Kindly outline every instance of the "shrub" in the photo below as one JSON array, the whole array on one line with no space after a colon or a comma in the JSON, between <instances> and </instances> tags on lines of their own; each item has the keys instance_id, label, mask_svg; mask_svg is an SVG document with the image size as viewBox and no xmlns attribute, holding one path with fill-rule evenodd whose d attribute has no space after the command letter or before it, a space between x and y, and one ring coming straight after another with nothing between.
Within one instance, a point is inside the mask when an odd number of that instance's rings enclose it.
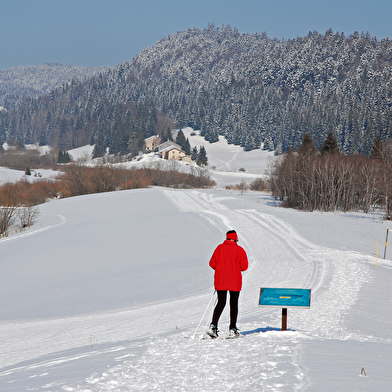
<instances>
[{"instance_id":1,"label":"shrub","mask_svg":"<svg viewBox=\"0 0 392 392\"><path fill-rule=\"evenodd\" d=\"M249 188L254 191L265 191L267 188L267 186L264 180L260 178L256 178L256 179L252 181L249 185Z\"/></svg>"},{"instance_id":2,"label":"shrub","mask_svg":"<svg viewBox=\"0 0 392 392\"><path fill-rule=\"evenodd\" d=\"M392 195L392 163L372 158L368 158L360 154L345 156L338 153L319 155L315 154L310 155L299 154L289 151L276 161L271 172L269 183L273 196L281 201L283 206L307 210L339 211L361 211L368 212L376 206L385 204L386 217L390 208L390 202Z\"/></svg>"},{"instance_id":3,"label":"shrub","mask_svg":"<svg viewBox=\"0 0 392 392\"><path fill-rule=\"evenodd\" d=\"M18 215L21 225L22 229L23 228L29 227L33 225L35 220L39 215L39 210L37 207L29 206L18 209Z\"/></svg>"},{"instance_id":4,"label":"shrub","mask_svg":"<svg viewBox=\"0 0 392 392\"><path fill-rule=\"evenodd\" d=\"M12 225L14 217L16 213L17 209L17 207L1 207L0 210L0 237L6 236L11 225Z\"/></svg>"}]
</instances>

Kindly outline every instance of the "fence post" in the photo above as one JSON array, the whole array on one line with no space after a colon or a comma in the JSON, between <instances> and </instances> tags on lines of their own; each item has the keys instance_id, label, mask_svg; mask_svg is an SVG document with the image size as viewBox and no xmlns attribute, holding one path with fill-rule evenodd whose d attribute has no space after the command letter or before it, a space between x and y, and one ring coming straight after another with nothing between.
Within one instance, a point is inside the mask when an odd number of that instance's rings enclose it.
<instances>
[{"instance_id":1,"label":"fence post","mask_svg":"<svg viewBox=\"0 0 392 392\"><path fill-rule=\"evenodd\" d=\"M384 259L386 258L386 254L387 246L389 231L389 227L387 227L386 237L385 246L384 255Z\"/></svg>"}]
</instances>

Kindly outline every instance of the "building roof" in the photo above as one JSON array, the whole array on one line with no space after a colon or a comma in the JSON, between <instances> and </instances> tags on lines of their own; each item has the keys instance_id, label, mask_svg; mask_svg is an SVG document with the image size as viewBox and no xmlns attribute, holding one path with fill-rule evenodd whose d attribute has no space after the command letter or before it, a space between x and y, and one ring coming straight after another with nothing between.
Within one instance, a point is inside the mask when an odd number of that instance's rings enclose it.
<instances>
[{"instance_id":1,"label":"building roof","mask_svg":"<svg viewBox=\"0 0 392 392\"><path fill-rule=\"evenodd\" d=\"M154 135L149 137L143 140L146 141L147 141L154 138L159 138L160 140L160 136L158 135Z\"/></svg>"},{"instance_id":2,"label":"building roof","mask_svg":"<svg viewBox=\"0 0 392 392\"><path fill-rule=\"evenodd\" d=\"M181 153L185 154L186 153L182 150L178 148L173 146L169 146L169 147L160 151L161 152L169 152L173 150L176 150L180 152Z\"/></svg>"},{"instance_id":3,"label":"building roof","mask_svg":"<svg viewBox=\"0 0 392 392\"><path fill-rule=\"evenodd\" d=\"M168 148L173 147L179 149L177 150L181 150L181 146L180 146L176 143L172 141L169 140L157 146L159 152L163 151L165 150L166 152Z\"/></svg>"}]
</instances>

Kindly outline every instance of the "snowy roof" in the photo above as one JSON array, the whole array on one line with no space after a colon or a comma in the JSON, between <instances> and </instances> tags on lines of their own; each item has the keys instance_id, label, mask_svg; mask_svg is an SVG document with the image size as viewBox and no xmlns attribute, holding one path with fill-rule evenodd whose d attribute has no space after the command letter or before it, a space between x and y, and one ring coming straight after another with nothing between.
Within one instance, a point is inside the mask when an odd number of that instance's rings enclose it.
<instances>
[{"instance_id":1,"label":"snowy roof","mask_svg":"<svg viewBox=\"0 0 392 392\"><path fill-rule=\"evenodd\" d=\"M160 137L159 135L155 135L151 136L143 140L147 141L151 139L157 138L161 138Z\"/></svg>"},{"instance_id":2,"label":"snowy roof","mask_svg":"<svg viewBox=\"0 0 392 392\"><path fill-rule=\"evenodd\" d=\"M178 149L181 150L181 146L176 143L172 141L169 140L157 146L159 152L165 150L166 150L170 147L173 147Z\"/></svg>"},{"instance_id":3,"label":"snowy roof","mask_svg":"<svg viewBox=\"0 0 392 392\"><path fill-rule=\"evenodd\" d=\"M166 148L160 150L160 152L165 151L167 152L173 150L177 150L181 152L182 152L186 153L180 148L178 148L174 146L170 146Z\"/></svg>"}]
</instances>

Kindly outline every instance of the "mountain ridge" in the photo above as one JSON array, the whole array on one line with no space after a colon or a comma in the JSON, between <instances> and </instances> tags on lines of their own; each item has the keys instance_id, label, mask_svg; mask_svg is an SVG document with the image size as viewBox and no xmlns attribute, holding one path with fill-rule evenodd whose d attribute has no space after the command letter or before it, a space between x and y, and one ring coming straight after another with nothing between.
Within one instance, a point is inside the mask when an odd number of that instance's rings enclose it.
<instances>
[{"instance_id":1,"label":"mountain ridge","mask_svg":"<svg viewBox=\"0 0 392 392\"><path fill-rule=\"evenodd\" d=\"M60 86L64 83L72 79L84 80L101 72L106 72L109 67L86 67L72 64L54 63L45 63L38 65L26 65L0 70L0 106L9 107L20 102L43 94L47 94L52 90Z\"/></svg>"},{"instance_id":2,"label":"mountain ridge","mask_svg":"<svg viewBox=\"0 0 392 392\"><path fill-rule=\"evenodd\" d=\"M368 153L377 135L384 141L392 137L392 42L387 38L379 41L368 34L355 32L349 36L330 30L323 34L309 32L308 36L287 40L270 39L265 33L242 34L229 26L217 27L210 25L204 30L195 28L169 35L133 57L131 61L122 63L102 74L81 82L64 85L47 95L20 106L12 113L0 117L1 138L13 138L24 142L42 140L66 149L80 146L86 142L99 143L117 153L128 150L135 140L163 132L165 127L157 118L167 118L163 123L174 122L177 127L188 126L199 129L207 141L215 142L221 134L232 144L240 145L247 150L263 147L269 150L284 151L289 147L297 148L305 132L310 134L316 145L320 146L328 133L333 132L342 153ZM130 105L137 109L132 111Z\"/></svg>"}]
</instances>

